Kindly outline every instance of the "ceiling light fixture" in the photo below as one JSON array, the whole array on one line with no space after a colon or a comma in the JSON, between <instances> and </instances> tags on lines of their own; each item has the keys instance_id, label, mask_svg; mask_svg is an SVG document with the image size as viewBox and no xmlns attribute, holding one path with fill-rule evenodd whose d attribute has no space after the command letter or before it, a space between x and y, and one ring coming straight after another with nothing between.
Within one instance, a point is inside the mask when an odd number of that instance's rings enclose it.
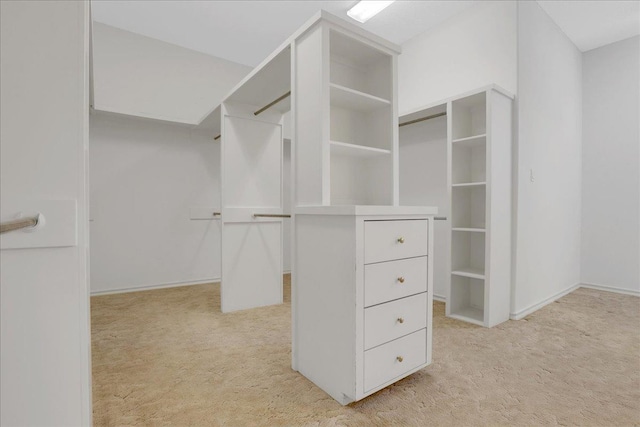
<instances>
[{"instance_id":1,"label":"ceiling light fixture","mask_svg":"<svg viewBox=\"0 0 640 427\"><path fill-rule=\"evenodd\" d=\"M379 1L375 0L371 1L363 0L360 1L350 9L348 10L347 15L353 19L361 23L364 23L387 7L396 0L386 1Z\"/></svg>"}]
</instances>

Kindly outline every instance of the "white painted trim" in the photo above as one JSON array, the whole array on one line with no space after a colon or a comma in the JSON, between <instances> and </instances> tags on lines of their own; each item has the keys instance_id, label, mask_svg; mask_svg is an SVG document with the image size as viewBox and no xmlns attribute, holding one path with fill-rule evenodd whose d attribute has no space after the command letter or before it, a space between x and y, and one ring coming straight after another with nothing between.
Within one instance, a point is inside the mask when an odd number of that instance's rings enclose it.
<instances>
[{"instance_id":1,"label":"white painted trim","mask_svg":"<svg viewBox=\"0 0 640 427\"><path fill-rule=\"evenodd\" d=\"M510 313L510 320L520 320L534 312L551 303L557 300L579 288L582 284L578 283L562 291L528 307L518 312L514 313Z\"/></svg>"},{"instance_id":2,"label":"white painted trim","mask_svg":"<svg viewBox=\"0 0 640 427\"><path fill-rule=\"evenodd\" d=\"M606 285L587 283L583 283L579 286L584 288L597 290L616 293L633 296L640 297L640 290L634 290Z\"/></svg>"},{"instance_id":3,"label":"white painted trim","mask_svg":"<svg viewBox=\"0 0 640 427\"><path fill-rule=\"evenodd\" d=\"M218 282L220 282L220 278L212 278L208 279L201 279L193 281L181 282L173 282L163 283L152 285L146 285L124 288L100 291L92 291L90 296L98 296L114 294L135 292L177 287L197 285Z\"/></svg>"},{"instance_id":4,"label":"white painted trim","mask_svg":"<svg viewBox=\"0 0 640 427\"><path fill-rule=\"evenodd\" d=\"M433 300L442 302L446 303L446 296L434 294L433 296Z\"/></svg>"},{"instance_id":5,"label":"white painted trim","mask_svg":"<svg viewBox=\"0 0 640 427\"><path fill-rule=\"evenodd\" d=\"M219 278L201 279L196 281L178 282L171 282L152 285L146 285L133 287L99 291L92 291L90 296L98 296L143 291L169 288L214 283L219 283L221 279ZM291 274L291 270L283 271L283 274Z\"/></svg>"},{"instance_id":6,"label":"white painted trim","mask_svg":"<svg viewBox=\"0 0 640 427\"><path fill-rule=\"evenodd\" d=\"M640 297L640 291L626 289L605 285L585 283L579 283L572 286L567 289L556 294L519 312L510 314L510 320L520 320L530 314L551 303L576 290L580 288L592 289L602 291Z\"/></svg>"},{"instance_id":7,"label":"white painted trim","mask_svg":"<svg viewBox=\"0 0 640 427\"><path fill-rule=\"evenodd\" d=\"M449 102L464 98L480 93L493 90L511 99L515 99L515 95L496 84L491 84L478 88L450 97L436 101L430 103L401 113L398 116L401 123L405 117L422 111L445 105Z\"/></svg>"}]
</instances>

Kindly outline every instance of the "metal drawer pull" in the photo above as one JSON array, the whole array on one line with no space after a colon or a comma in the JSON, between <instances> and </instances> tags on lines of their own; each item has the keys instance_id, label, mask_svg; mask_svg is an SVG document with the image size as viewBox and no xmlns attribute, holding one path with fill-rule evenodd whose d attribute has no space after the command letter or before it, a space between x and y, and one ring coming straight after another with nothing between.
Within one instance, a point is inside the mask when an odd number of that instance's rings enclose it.
<instances>
[{"instance_id":1,"label":"metal drawer pull","mask_svg":"<svg viewBox=\"0 0 640 427\"><path fill-rule=\"evenodd\" d=\"M405 278L401 276L397 278L397 280L399 283L403 283L405 282Z\"/></svg>"},{"instance_id":2,"label":"metal drawer pull","mask_svg":"<svg viewBox=\"0 0 640 427\"><path fill-rule=\"evenodd\" d=\"M398 239L397 237L397 242L401 244L405 242L405 241L404 237L399 237Z\"/></svg>"},{"instance_id":3,"label":"metal drawer pull","mask_svg":"<svg viewBox=\"0 0 640 427\"><path fill-rule=\"evenodd\" d=\"M398 362L403 362L403 357L401 356L397 356L397 358L396 358Z\"/></svg>"},{"instance_id":4,"label":"metal drawer pull","mask_svg":"<svg viewBox=\"0 0 640 427\"><path fill-rule=\"evenodd\" d=\"M404 323L404 319L401 317L400 316L397 320L397 322L401 324Z\"/></svg>"}]
</instances>

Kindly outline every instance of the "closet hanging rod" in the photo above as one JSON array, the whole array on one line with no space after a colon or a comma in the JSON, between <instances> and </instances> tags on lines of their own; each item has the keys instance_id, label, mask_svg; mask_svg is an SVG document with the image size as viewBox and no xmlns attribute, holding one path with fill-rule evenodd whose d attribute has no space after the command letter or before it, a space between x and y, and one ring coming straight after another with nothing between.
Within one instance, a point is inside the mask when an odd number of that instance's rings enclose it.
<instances>
[{"instance_id":1,"label":"closet hanging rod","mask_svg":"<svg viewBox=\"0 0 640 427\"><path fill-rule=\"evenodd\" d=\"M291 91L288 91L288 92L281 96L276 99L270 103L256 111L254 113L256 116L268 109L274 105L285 99L291 95Z\"/></svg>"},{"instance_id":2,"label":"closet hanging rod","mask_svg":"<svg viewBox=\"0 0 640 427\"><path fill-rule=\"evenodd\" d=\"M441 113L439 113L422 118L417 119L413 120L403 123L399 124L399 128L400 127L420 122L447 115L446 111Z\"/></svg>"},{"instance_id":3,"label":"closet hanging rod","mask_svg":"<svg viewBox=\"0 0 640 427\"><path fill-rule=\"evenodd\" d=\"M0 224L0 234L25 228L32 228L38 225L39 220L40 218L40 214L34 217L22 218L10 221L4 222Z\"/></svg>"},{"instance_id":4,"label":"closet hanging rod","mask_svg":"<svg viewBox=\"0 0 640 427\"><path fill-rule=\"evenodd\" d=\"M291 218L291 215L289 214L253 214L254 219L255 218L259 217L274 218Z\"/></svg>"}]
</instances>

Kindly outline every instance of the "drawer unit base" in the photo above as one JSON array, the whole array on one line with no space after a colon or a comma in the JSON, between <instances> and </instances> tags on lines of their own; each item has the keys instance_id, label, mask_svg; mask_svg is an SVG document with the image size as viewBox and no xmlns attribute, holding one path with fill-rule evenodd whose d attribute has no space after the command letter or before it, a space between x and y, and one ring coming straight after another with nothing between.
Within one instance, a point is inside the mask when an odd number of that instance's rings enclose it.
<instances>
[{"instance_id":1,"label":"drawer unit base","mask_svg":"<svg viewBox=\"0 0 640 427\"><path fill-rule=\"evenodd\" d=\"M374 214L375 207L368 207L363 215L345 213L342 208L324 207L321 212L296 213L294 220L294 285L292 289L292 366L343 405L362 399L431 364L433 276L433 241L433 219L431 213L419 214L414 212L402 214L406 207L384 207L379 215Z\"/></svg>"}]
</instances>

